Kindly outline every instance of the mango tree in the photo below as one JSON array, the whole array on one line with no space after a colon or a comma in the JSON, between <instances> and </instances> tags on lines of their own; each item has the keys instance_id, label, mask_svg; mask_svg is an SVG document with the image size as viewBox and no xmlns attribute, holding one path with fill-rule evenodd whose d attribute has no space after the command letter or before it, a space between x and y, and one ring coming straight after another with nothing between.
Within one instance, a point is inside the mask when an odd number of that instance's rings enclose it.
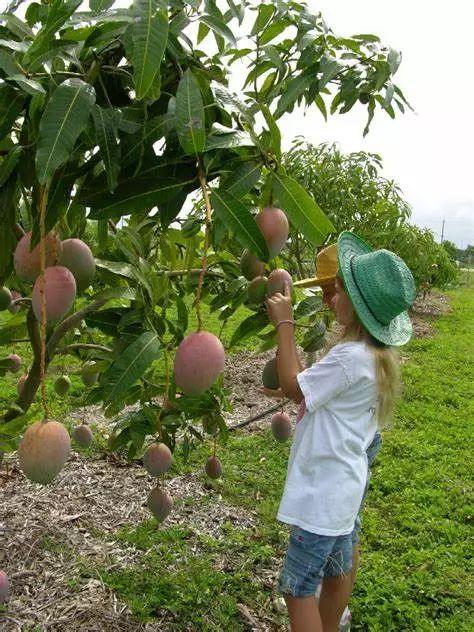
<instances>
[{"instance_id":1,"label":"mango tree","mask_svg":"<svg viewBox=\"0 0 474 632\"><path fill-rule=\"evenodd\" d=\"M62 424L32 419L28 412L41 384L45 420L49 416L44 386L51 364L68 353L84 359L83 377L89 388L87 402L101 403L107 416L116 420L110 448L126 447L130 459L143 450L146 438L156 439L144 458L149 472L161 476L179 437L186 451L192 439L227 430L222 411L229 407L221 376L225 353L219 338L206 331L200 303L206 301L224 323L244 301L254 310L235 330L229 347L251 334L261 332L262 348L272 348L276 341L265 312L265 275L279 267L289 225L315 247L323 243L335 228L314 200L283 168L279 119L299 105L319 108L323 116L347 112L355 106L368 108L368 127L377 107L393 117L395 101L401 109L405 96L392 80L400 62L399 52L383 46L375 35L336 36L321 18L299 2L136 0L128 8L114 7L113 0L90 0L87 12L79 0L22 3L16 0L0 18L0 284L10 317L1 321L0 344L8 349L14 340L29 339L34 357L20 384L18 397L0 417L0 450L13 450L19 445L20 462L28 477L42 483L52 480L68 456L70 440ZM318 297L308 297L297 306L296 316L311 324L305 342L308 349L320 346L325 327L311 320L321 306ZM159 486L150 497L150 505L158 519L164 519L172 502ZM197 312L197 331L186 337L190 308ZM221 473L214 452L208 471L212 477ZM0 363L3 372L17 367L11 356ZM68 390L67 379L62 379L58 392ZM47 462L54 447L56 463ZM120 415L126 404L138 405ZM248 283L260 279L248 294Z\"/></svg>"}]
</instances>

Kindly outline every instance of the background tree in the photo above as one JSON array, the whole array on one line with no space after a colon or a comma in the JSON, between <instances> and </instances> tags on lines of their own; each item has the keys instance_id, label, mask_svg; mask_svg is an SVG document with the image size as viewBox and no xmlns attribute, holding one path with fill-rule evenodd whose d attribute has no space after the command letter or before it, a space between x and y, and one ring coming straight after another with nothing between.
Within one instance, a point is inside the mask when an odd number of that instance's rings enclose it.
<instances>
[{"instance_id":1,"label":"background tree","mask_svg":"<svg viewBox=\"0 0 474 632\"><path fill-rule=\"evenodd\" d=\"M458 258L459 250L455 244L451 241L447 240L444 240L442 244L443 247L447 253L450 259L454 262L459 259Z\"/></svg>"},{"instance_id":2,"label":"background tree","mask_svg":"<svg viewBox=\"0 0 474 632\"><path fill-rule=\"evenodd\" d=\"M386 248L395 252L404 259L412 271L418 288L424 288L426 284L442 286L456 279L457 270L445 251L435 240L431 231L419 228L409 223L411 208L403 198L398 184L380 175L382 160L381 155L363 152L344 154L334 145L324 144L317 146L307 143L302 139L297 139L292 149L284 155L285 168L314 198L331 220L336 229L336 234L343 230L353 230L375 248ZM292 233L291 244L285 253L287 266L293 261L292 273L307 276L314 272L314 247L296 233Z\"/></svg>"}]
</instances>

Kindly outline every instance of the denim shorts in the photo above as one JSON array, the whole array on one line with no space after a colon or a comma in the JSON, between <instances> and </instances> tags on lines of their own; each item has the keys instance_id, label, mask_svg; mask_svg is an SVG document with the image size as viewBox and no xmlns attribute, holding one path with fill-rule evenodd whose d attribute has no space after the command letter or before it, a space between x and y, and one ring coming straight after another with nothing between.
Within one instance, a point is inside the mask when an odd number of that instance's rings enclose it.
<instances>
[{"instance_id":1,"label":"denim shorts","mask_svg":"<svg viewBox=\"0 0 474 632\"><path fill-rule=\"evenodd\" d=\"M377 431L372 442L367 449L368 471L366 484L363 496L352 534L352 542L353 546L359 545L362 522L362 518L361 516L364 505L364 503L369 487L371 475L371 467L380 450L382 443L382 435Z\"/></svg>"},{"instance_id":2,"label":"denim shorts","mask_svg":"<svg viewBox=\"0 0 474 632\"><path fill-rule=\"evenodd\" d=\"M280 593L298 597L306 597L314 594L324 576L338 576L345 575L352 569L352 543L351 534L336 536L325 536L312 533L294 525L291 530L287 552L279 578L278 589Z\"/></svg>"}]
</instances>

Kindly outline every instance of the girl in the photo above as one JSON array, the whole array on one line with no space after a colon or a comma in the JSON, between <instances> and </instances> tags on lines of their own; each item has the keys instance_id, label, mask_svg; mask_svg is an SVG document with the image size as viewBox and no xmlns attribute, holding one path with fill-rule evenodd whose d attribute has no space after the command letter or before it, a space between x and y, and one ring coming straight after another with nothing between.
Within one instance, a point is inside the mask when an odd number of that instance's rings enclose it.
<instances>
[{"instance_id":1,"label":"girl","mask_svg":"<svg viewBox=\"0 0 474 632\"><path fill-rule=\"evenodd\" d=\"M365 488L367 476L367 449L379 425L388 422L392 412L398 384L398 365L392 347L403 345L410 339L412 330L407 311L416 296L413 278L403 260L387 250L374 251L353 233L343 231L338 240L338 273L333 304L337 320L344 329L342 340L319 362L301 372L295 344L290 291L286 287L285 295L277 294L267 300L268 315L278 331L278 369L280 384L284 393L302 406L302 416L296 427L288 465L287 477L278 515L279 520L291 525L290 541L279 582L279 589L284 595L293 632L337 632L339 620L348 602L351 590L352 533ZM323 577L319 606L315 598L315 592Z\"/></svg>"}]
</instances>

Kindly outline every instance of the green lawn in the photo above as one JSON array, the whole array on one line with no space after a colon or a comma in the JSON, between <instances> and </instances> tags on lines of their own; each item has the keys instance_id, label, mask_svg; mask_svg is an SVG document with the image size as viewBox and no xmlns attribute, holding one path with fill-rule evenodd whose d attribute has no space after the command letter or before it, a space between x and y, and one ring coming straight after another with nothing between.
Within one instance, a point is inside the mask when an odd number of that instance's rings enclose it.
<instances>
[{"instance_id":1,"label":"green lawn","mask_svg":"<svg viewBox=\"0 0 474 632\"><path fill-rule=\"evenodd\" d=\"M474 627L474 620L470 611L472 565L469 523L472 513L470 456L472 452L472 369L474 292L457 290L450 293L454 311L436 322L435 337L415 340L402 352L408 359L404 366L404 394L393 428L385 432L383 448L375 468L364 518L362 566L351 604L354 622L352 630L389 631L471 631ZM104 581L129 603L136 614L145 619L162 609L173 612L178 622L175 629L242 630L246 628L236 605L245 603L253 613L264 613L278 625L284 625L285 618L268 604L273 589L261 582L262 571L275 565L274 556L282 557L286 542L286 530L274 519L283 483L289 446L276 444L267 430L250 434L243 432L230 438L219 450L225 472L224 478L214 484L208 502L215 502L219 493L225 503L257 509L258 523L251 531L226 524L225 538L218 540L193 533L191 519L188 527L159 527L150 519L136 528L124 528L114 536L144 550L141 564L124 572L100 572ZM202 467L205 450L197 450L189 464L177 463L176 472ZM216 563L224 557L226 561L225 571Z\"/></svg>"}]
</instances>

